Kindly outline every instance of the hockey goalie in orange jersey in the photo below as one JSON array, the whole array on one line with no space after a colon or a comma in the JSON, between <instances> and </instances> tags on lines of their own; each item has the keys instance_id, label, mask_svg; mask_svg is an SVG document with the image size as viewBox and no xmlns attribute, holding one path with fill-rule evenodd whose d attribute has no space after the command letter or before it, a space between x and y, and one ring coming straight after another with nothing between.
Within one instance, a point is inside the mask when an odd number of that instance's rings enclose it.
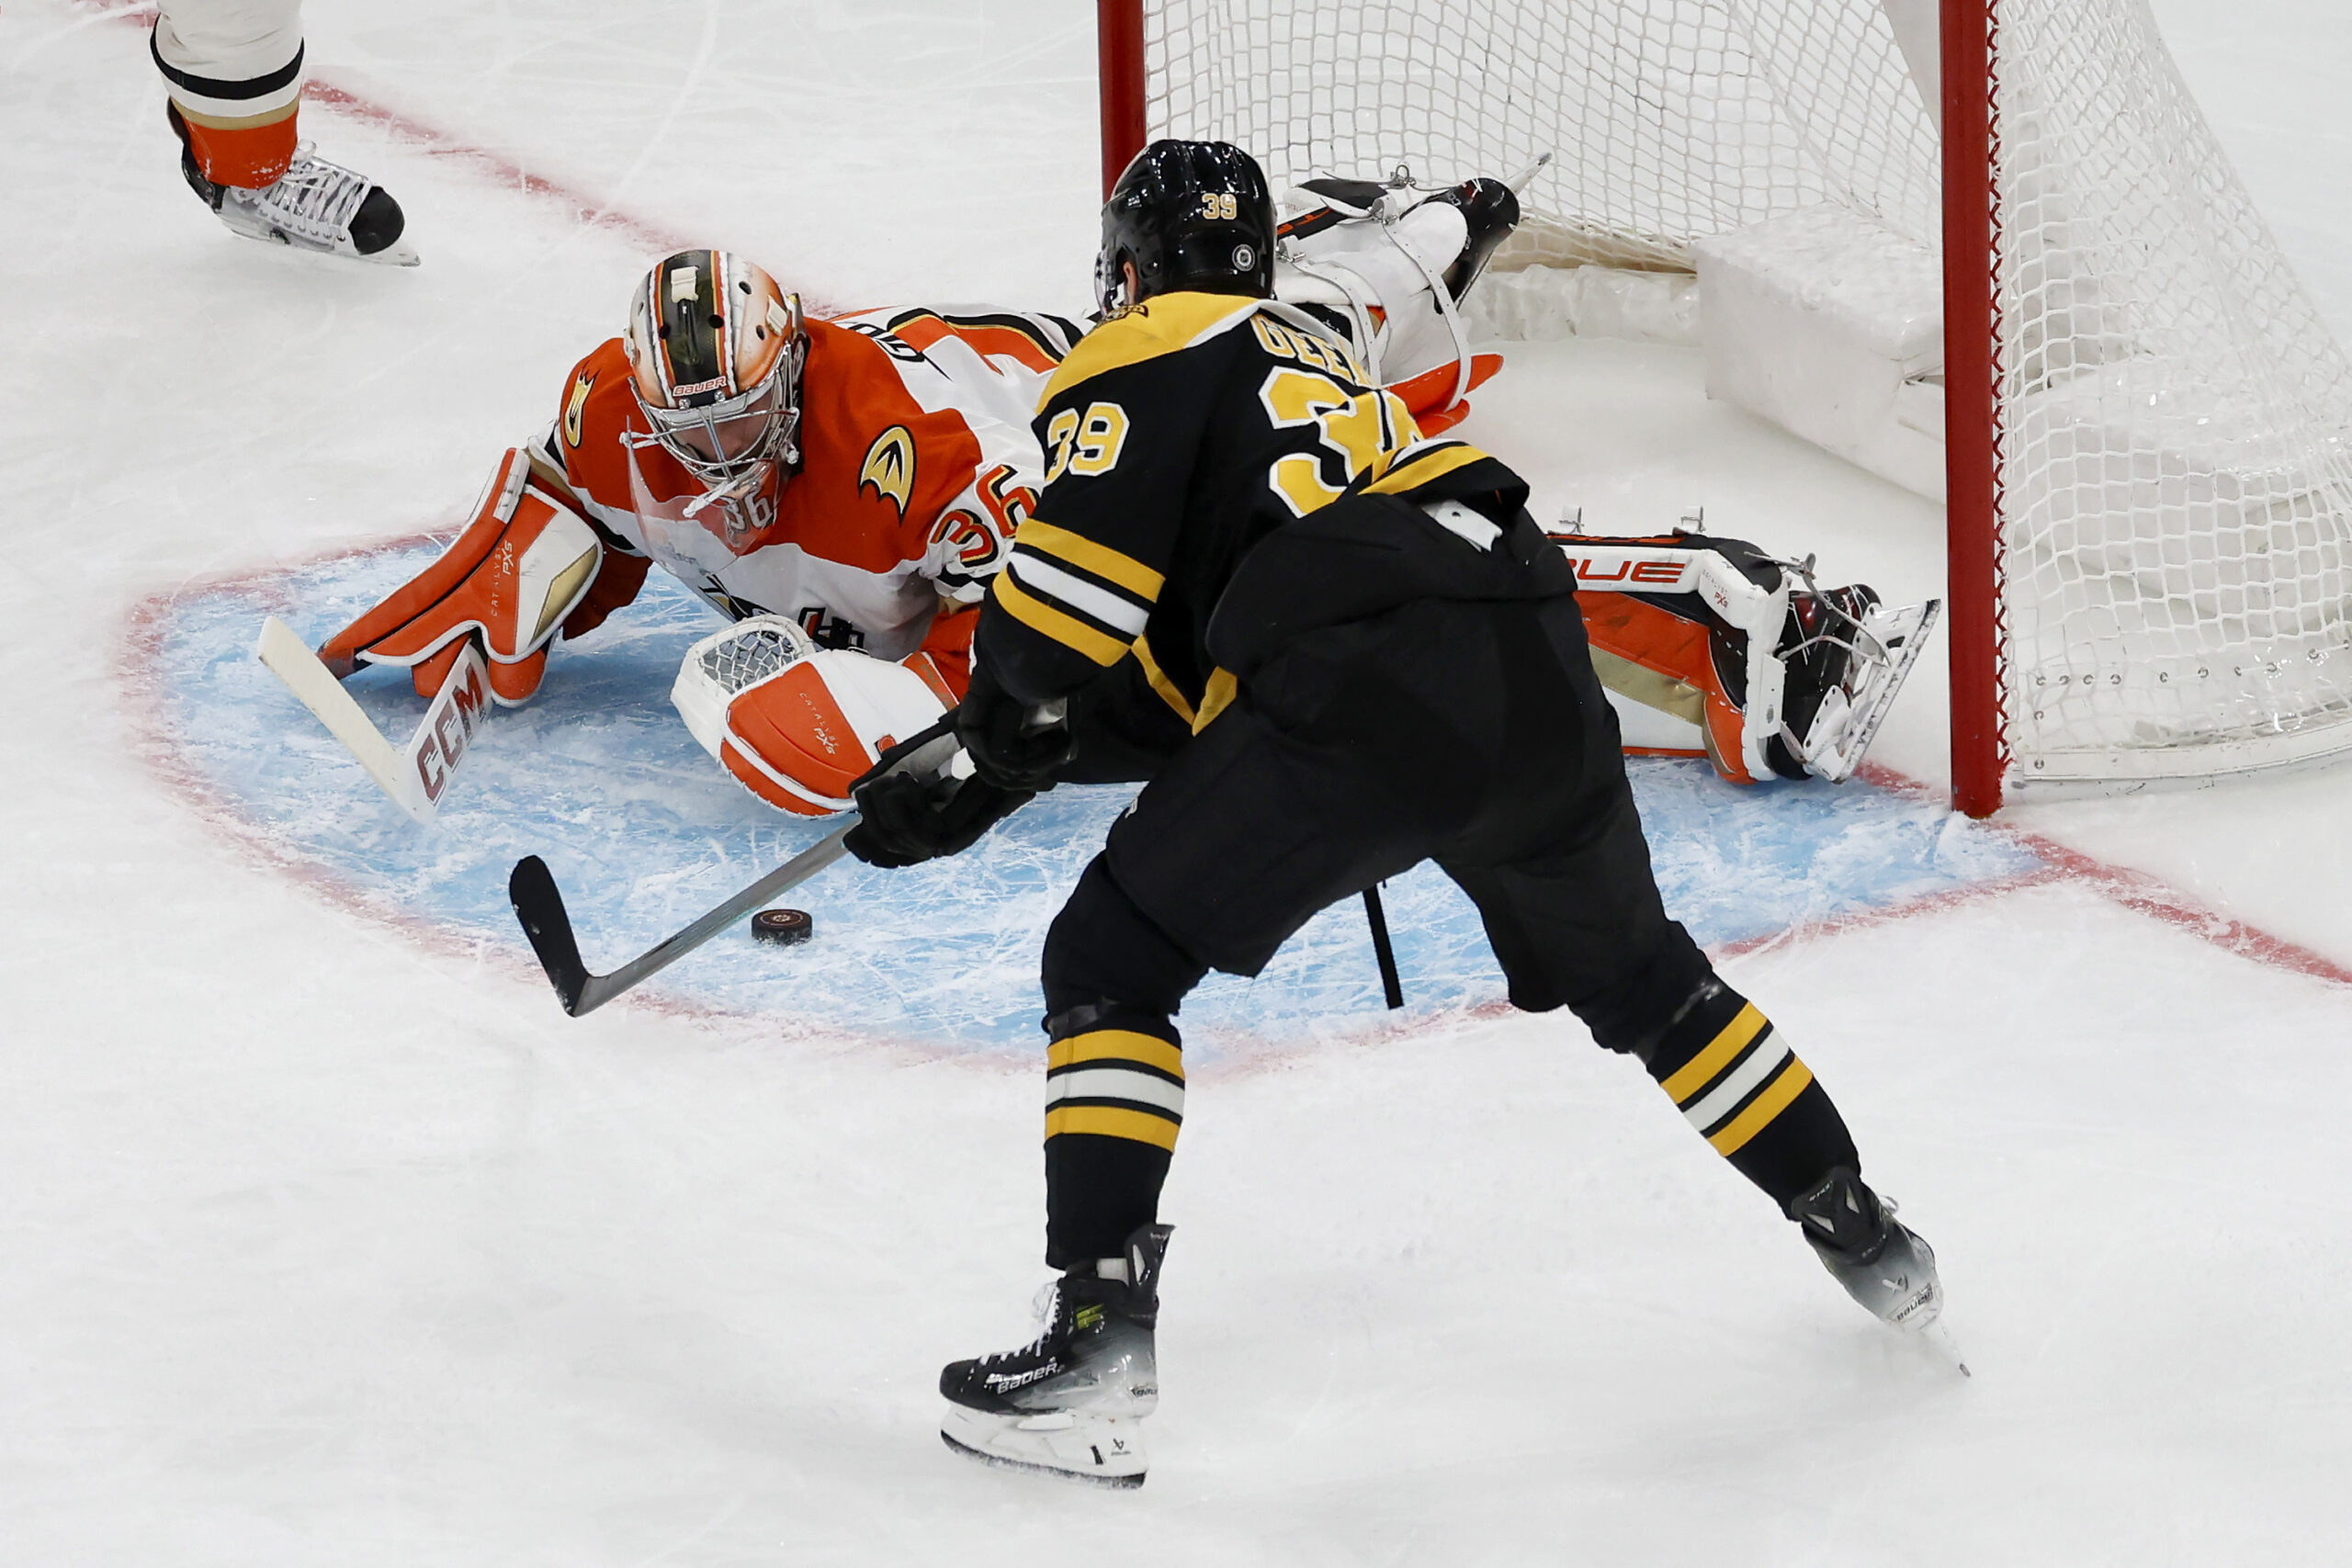
<instances>
[{"instance_id":1,"label":"hockey goalie in orange jersey","mask_svg":"<svg viewBox=\"0 0 2352 1568\"><path fill-rule=\"evenodd\" d=\"M849 782L962 697L978 608L1042 485L1045 458L1030 423L1039 395L1080 329L1051 315L901 309L811 321L763 269L728 253L693 250L664 258L638 288L627 336L600 344L568 377L557 418L535 443L505 453L468 527L435 564L322 645L319 657L340 677L364 661L409 667L420 694L436 694L470 637L486 655L491 696L514 705L537 692L553 639L582 636L634 598L656 561L734 622L689 650L672 694L690 730L733 777L775 807L810 816L846 808ZM1804 570L1735 541L1680 536L1635 541L1562 537L1577 564L1595 651L1631 750L1707 756L1731 780L1850 773L1908 668L1934 606L1883 613L1867 588L1815 591ZM1145 777L1168 735L1120 717L1132 705L1112 694L1090 709L1100 778ZM1470 380L1442 344L1388 345L1388 359L1430 389L1422 418L1446 423ZM1467 267L1429 288L1467 288L1494 230L1471 242L1449 233ZM1331 310L1334 335L1391 334L1392 310L1375 329ZM1350 256L1326 270L1362 289L1372 265Z\"/></svg>"},{"instance_id":2,"label":"hockey goalie in orange jersey","mask_svg":"<svg viewBox=\"0 0 2352 1568\"><path fill-rule=\"evenodd\" d=\"M420 694L435 694L469 637L481 640L496 700L517 705L537 690L553 638L580 637L634 598L656 562L738 624L729 648L764 649L757 660L713 651L725 634L690 653L675 696L696 736L749 788L788 810L816 813L847 805L824 781L862 772L883 743L922 727L962 694L976 609L1042 481L1042 456L1028 423L1045 380L1080 333L1073 322L1040 314L895 310L812 321L764 270L729 253L698 249L667 256L639 285L626 336L601 344L568 377L556 419L536 442L505 454L468 528L438 560L318 650L339 676L363 661L408 666ZM813 772L800 753L812 746L830 754Z\"/></svg>"}]
</instances>

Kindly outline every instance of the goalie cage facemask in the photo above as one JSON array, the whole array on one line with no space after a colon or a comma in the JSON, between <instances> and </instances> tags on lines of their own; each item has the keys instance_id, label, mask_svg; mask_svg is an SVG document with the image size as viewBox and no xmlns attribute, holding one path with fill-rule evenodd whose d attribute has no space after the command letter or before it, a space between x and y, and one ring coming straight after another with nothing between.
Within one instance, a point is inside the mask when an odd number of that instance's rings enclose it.
<instances>
[{"instance_id":1,"label":"goalie cage facemask","mask_svg":"<svg viewBox=\"0 0 2352 1568\"><path fill-rule=\"evenodd\" d=\"M1105 317L1164 293L1186 290L1267 299L1273 295L1275 219L1270 186L1255 158L1229 143L1161 140L1148 145L1125 168L1102 208L1102 240L1096 265L1097 302ZM1125 267L1132 264L1137 279L1134 299L1127 298Z\"/></svg>"},{"instance_id":2,"label":"goalie cage facemask","mask_svg":"<svg viewBox=\"0 0 2352 1568\"><path fill-rule=\"evenodd\" d=\"M700 249L673 254L651 268L636 291L626 344L633 389L651 434L624 437L631 446L659 445L709 492L685 508L691 515L716 502L730 512L771 510L785 470L797 463L801 381L808 344L798 295L786 295L763 268L729 253Z\"/></svg>"}]
</instances>

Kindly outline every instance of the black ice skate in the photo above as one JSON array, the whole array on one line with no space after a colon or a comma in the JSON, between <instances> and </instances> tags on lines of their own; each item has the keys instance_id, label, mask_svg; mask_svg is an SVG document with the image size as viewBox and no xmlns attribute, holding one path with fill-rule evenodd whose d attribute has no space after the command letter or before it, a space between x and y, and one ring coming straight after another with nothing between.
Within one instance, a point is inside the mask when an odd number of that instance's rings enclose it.
<instances>
[{"instance_id":1,"label":"black ice skate","mask_svg":"<svg viewBox=\"0 0 2352 1568\"><path fill-rule=\"evenodd\" d=\"M1933 1252L1923 1239L1894 1218L1894 1205L1872 1191L1850 1168L1838 1167L1817 1186L1792 1201L1788 1210L1827 1269L1857 1302L1885 1323L1912 1333L1928 1329L1940 1314L1943 1299Z\"/></svg>"},{"instance_id":2,"label":"black ice skate","mask_svg":"<svg viewBox=\"0 0 2352 1568\"><path fill-rule=\"evenodd\" d=\"M1155 1224L1140 1228L1128 1239L1125 1258L1066 1273L1052 1288L1053 1297L1043 1334L1023 1348L952 1363L942 1371L941 1392L950 1403L942 1425L942 1438L952 1449L990 1464L1061 1475L1117 1487L1141 1486L1148 1467L1139 1422L1157 1407L1155 1338L1157 1279L1172 1226Z\"/></svg>"}]
</instances>

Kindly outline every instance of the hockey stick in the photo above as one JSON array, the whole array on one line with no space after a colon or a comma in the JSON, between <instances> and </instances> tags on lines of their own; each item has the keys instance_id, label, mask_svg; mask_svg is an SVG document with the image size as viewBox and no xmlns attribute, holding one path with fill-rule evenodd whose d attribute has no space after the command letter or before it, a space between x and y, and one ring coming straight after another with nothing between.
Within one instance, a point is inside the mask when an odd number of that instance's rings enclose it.
<instances>
[{"instance_id":1,"label":"hockey stick","mask_svg":"<svg viewBox=\"0 0 2352 1568\"><path fill-rule=\"evenodd\" d=\"M1400 1010L1404 1004L1401 983L1378 890L1376 885L1364 889L1363 897L1383 987L1386 1007L1391 1010Z\"/></svg>"},{"instance_id":2,"label":"hockey stick","mask_svg":"<svg viewBox=\"0 0 2352 1568\"><path fill-rule=\"evenodd\" d=\"M470 638L407 744L396 751L347 691L308 646L277 617L266 618L255 654L364 768L386 795L420 824L430 825L455 769L485 720L489 706L488 669L477 640Z\"/></svg>"},{"instance_id":3,"label":"hockey stick","mask_svg":"<svg viewBox=\"0 0 2352 1568\"><path fill-rule=\"evenodd\" d=\"M517 863L510 874L509 894L514 913L569 1016L584 1016L693 951L729 925L840 860L845 852L844 839L857 824L853 820L632 961L604 976L587 971L560 890L544 861L533 854Z\"/></svg>"},{"instance_id":4,"label":"hockey stick","mask_svg":"<svg viewBox=\"0 0 2352 1568\"><path fill-rule=\"evenodd\" d=\"M671 964L776 896L808 879L843 857L846 837L857 824L854 819L632 961L604 976L588 972L560 890L544 861L533 854L517 863L510 874L509 894L514 911L569 1016L583 1016ZM952 708L935 724L891 750L876 766L851 784L852 791L886 773L944 765L956 754L953 737L956 714Z\"/></svg>"}]
</instances>

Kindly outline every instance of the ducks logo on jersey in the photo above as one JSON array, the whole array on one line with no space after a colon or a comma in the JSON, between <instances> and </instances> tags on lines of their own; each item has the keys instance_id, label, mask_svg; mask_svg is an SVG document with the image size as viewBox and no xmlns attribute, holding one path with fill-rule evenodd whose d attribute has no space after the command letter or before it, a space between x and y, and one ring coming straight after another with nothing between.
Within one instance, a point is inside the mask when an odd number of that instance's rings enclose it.
<instances>
[{"instance_id":1,"label":"ducks logo on jersey","mask_svg":"<svg viewBox=\"0 0 2352 1568\"><path fill-rule=\"evenodd\" d=\"M862 494L868 485L873 487L878 499L892 500L903 518L913 492L916 453L913 439L905 425L893 425L876 439L866 454L860 475L859 489Z\"/></svg>"}]
</instances>

